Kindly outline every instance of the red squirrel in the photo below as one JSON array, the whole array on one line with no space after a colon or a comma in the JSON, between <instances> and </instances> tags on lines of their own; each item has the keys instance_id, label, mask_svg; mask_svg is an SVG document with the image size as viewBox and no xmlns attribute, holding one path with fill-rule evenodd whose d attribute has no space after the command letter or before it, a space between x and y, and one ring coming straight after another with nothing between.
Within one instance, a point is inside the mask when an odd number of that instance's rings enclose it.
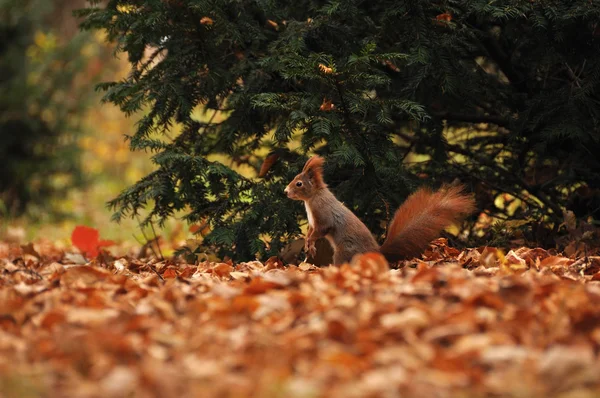
<instances>
[{"instance_id":1,"label":"red squirrel","mask_svg":"<svg viewBox=\"0 0 600 398\"><path fill-rule=\"evenodd\" d=\"M284 190L290 199L304 201L309 225L305 243L305 252L313 257L316 253L315 241L325 236L334 250L333 264L338 265L350 261L354 255L367 252L380 252L391 262L420 255L445 227L473 212L475 208L474 198L462 192L464 187L453 185L446 185L436 192L423 188L410 195L396 212L389 226L387 236L381 248L365 224L334 196L323 180L323 157L313 156L306 163L301 173L296 176Z\"/></svg>"}]
</instances>

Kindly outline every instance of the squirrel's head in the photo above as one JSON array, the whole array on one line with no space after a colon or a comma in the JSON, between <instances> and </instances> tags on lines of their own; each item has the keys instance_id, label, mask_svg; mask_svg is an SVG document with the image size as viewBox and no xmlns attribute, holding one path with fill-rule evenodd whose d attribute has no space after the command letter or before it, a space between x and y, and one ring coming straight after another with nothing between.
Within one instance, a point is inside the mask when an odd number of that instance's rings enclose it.
<instances>
[{"instance_id":1,"label":"squirrel's head","mask_svg":"<svg viewBox=\"0 0 600 398\"><path fill-rule=\"evenodd\" d=\"M322 167L325 160L319 156L312 156L306 163L301 173L296 176L288 185L284 191L290 199L304 201L310 199L318 190L326 187L322 175Z\"/></svg>"}]
</instances>

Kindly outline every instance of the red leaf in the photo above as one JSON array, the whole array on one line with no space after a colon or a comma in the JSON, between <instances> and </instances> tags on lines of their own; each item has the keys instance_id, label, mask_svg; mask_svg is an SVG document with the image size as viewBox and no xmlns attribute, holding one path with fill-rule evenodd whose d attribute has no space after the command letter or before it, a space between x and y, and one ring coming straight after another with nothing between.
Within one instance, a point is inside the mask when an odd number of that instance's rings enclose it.
<instances>
[{"instance_id":1,"label":"red leaf","mask_svg":"<svg viewBox=\"0 0 600 398\"><path fill-rule=\"evenodd\" d=\"M175 270L171 268L169 268L165 270L162 276L166 279L171 278L176 278L177 276L177 274Z\"/></svg>"},{"instance_id":2,"label":"red leaf","mask_svg":"<svg viewBox=\"0 0 600 398\"><path fill-rule=\"evenodd\" d=\"M104 247L111 246L115 244L115 242L111 240L100 240L98 243L98 247Z\"/></svg>"},{"instance_id":3,"label":"red leaf","mask_svg":"<svg viewBox=\"0 0 600 398\"><path fill-rule=\"evenodd\" d=\"M109 240L99 240L99 233L97 229L85 226L76 226L72 233L71 239L72 243L76 247L89 258L95 258L99 253L99 248L109 246L114 244L114 242Z\"/></svg>"},{"instance_id":4,"label":"red leaf","mask_svg":"<svg viewBox=\"0 0 600 398\"><path fill-rule=\"evenodd\" d=\"M439 21L448 21L448 22L452 20L452 15L449 13L444 13L436 16L436 20Z\"/></svg>"}]
</instances>

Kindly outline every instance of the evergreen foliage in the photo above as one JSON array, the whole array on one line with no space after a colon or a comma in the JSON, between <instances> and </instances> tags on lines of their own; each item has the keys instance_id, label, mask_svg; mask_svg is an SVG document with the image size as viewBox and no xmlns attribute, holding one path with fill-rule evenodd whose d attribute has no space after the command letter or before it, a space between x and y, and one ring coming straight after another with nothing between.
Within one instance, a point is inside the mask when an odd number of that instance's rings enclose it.
<instances>
[{"instance_id":1,"label":"evergreen foliage","mask_svg":"<svg viewBox=\"0 0 600 398\"><path fill-rule=\"evenodd\" d=\"M377 233L383 233L382 223L415 186L459 179L476 191L481 208L497 216L506 211L495 206L493 195L508 192L526 204L513 216L560 222L569 195L577 188L600 189L600 96L600 5L595 2L547 1L420 1L298 0L294 2L217 0L111 0L80 11L85 29L103 29L129 58L132 73L122 81L103 84L106 100L119 105L127 114L147 110L130 139L131 149L152 150L157 169L111 202L117 218L132 215L151 202L149 218L162 220L183 209L190 223L208 219L213 228L207 240L238 260L276 251L299 232L298 223L305 218L301 206L283 196L284 186L300 169L309 151L327 157L326 178L333 191ZM250 165L257 171L268 152L275 161L264 177L246 176L215 160L214 155L227 155L234 163ZM195 117L198 106L207 111L207 118ZM213 113L228 117L213 119Z\"/></svg>"}]
</instances>

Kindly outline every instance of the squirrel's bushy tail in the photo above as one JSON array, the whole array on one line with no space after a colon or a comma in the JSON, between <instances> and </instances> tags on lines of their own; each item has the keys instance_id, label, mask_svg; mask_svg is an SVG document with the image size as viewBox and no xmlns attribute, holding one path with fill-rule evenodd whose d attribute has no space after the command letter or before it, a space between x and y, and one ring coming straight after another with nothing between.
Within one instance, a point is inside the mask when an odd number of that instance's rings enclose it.
<instances>
[{"instance_id":1,"label":"squirrel's bushy tail","mask_svg":"<svg viewBox=\"0 0 600 398\"><path fill-rule=\"evenodd\" d=\"M475 210L475 201L471 196L463 192L463 187L459 185L444 185L440 190L433 192L425 188L420 189L408 197L396 212L388 229L387 237L380 250L389 261L397 261L404 258L410 258L420 255L427 247L430 242L437 237L442 230L451 224L457 222Z\"/></svg>"}]
</instances>

